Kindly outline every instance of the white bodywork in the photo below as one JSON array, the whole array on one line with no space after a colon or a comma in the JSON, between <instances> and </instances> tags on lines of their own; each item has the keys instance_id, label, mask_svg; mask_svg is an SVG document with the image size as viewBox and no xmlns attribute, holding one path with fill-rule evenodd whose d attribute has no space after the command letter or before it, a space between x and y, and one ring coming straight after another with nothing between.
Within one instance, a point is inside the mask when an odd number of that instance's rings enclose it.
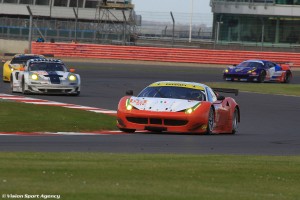
<instances>
[{"instance_id":1,"label":"white bodywork","mask_svg":"<svg viewBox=\"0 0 300 200\"><path fill-rule=\"evenodd\" d=\"M29 71L27 65L24 71L17 70L13 71L12 75L11 88L12 92L33 93L38 93L61 94L65 94L80 95L80 87L81 83L80 76L77 74L72 73L68 71ZM75 80L70 80L70 76L76 77ZM38 77L35 79L31 78L34 74Z\"/></svg>"},{"instance_id":2,"label":"white bodywork","mask_svg":"<svg viewBox=\"0 0 300 200\"><path fill-rule=\"evenodd\" d=\"M196 106L200 101L189 100L181 99L160 98L156 98L136 97L131 97L130 100L130 104L136 108L140 110L154 111L159 112L176 112L180 111Z\"/></svg>"}]
</instances>

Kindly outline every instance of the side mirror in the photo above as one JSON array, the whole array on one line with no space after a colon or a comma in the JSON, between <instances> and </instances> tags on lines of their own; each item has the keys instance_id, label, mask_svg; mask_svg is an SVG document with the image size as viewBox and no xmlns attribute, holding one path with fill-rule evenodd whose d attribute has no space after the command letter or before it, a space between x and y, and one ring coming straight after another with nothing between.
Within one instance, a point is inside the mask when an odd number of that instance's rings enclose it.
<instances>
[{"instance_id":1,"label":"side mirror","mask_svg":"<svg viewBox=\"0 0 300 200\"><path fill-rule=\"evenodd\" d=\"M222 101L225 99L225 96L219 95L218 97L217 95L217 100Z\"/></svg>"},{"instance_id":2,"label":"side mirror","mask_svg":"<svg viewBox=\"0 0 300 200\"><path fill-rule=\"evenodd\" d=\"M126 95L132 96L133 94L133 90L128 90L127 92L126 90Z\"/></svg>"},{"instance_id":3,"label":"side mirror","mask_svg":"<svg viewBox=\"0 0 300 200\"><path fill-rule=\"evenodd\" d=\"M73 72L74 74L75 70L74 68L70 68L69 70L72 74Z\"/></svg>"}]
</instances>

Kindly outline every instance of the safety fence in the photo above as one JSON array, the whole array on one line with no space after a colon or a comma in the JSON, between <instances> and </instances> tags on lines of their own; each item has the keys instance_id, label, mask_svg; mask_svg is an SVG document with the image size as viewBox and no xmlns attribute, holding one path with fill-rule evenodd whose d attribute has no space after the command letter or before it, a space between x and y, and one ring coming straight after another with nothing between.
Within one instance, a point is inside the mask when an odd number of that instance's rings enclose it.
<instances>
[{"instance_id":1,"label":"safety fence","mask_svg":"<svg viewBox=\"0 0 300 200\"><path fill-rule=\"evenodd\" d=\"M149 47L127 46L104 45L88 44L62 43L47 43L49 42L42 43L32 42L32 53L39 54L52 54L56 57L92 58L107 59L134 60L152 61L171 62L193 63L226 65L237 64L245 60L252 59L259 59L270 60L274 62L286 62L293 63L293 67L300 67L300 53L278 52L241 51L227 50L190 49L184 48L165 48Z\"/></svg>"}]
</instances>

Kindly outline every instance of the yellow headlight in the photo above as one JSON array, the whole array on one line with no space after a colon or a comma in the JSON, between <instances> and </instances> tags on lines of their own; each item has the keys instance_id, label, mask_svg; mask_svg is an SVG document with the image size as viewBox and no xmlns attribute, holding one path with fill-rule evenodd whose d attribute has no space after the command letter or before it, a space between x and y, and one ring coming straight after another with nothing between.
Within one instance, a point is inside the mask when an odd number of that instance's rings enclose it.
<instances>
[{"instance_id":1,"label":"yellow headlight","mask_svg":"<svg viewBox=\"0 0 300 200\"><path fill-rule=\"evenodd\" d=\"M186 114L190 114L196 110L200 105L201 107L201 103L197 103L195 106L187 109L185 111Z\"/></svg>"},{"instance_id":2,"label":"yellow headlight","mask_svg":"<svg viewBox=\"0 0 300 200\"><path fill-rule=\"evenodd\" d=\"M74 75L70 75L69 78L70 81L75 81L76 80L76 76Z\"/></svg>"},{"instance_id":3,"label":"yellow headlight","mask_svg":"<svg viewBox=\"0 0 300 200\"><path fill-rule=\"evenodd\" d=\"M230 71L227 69L226 68L224 72L227 73Z\"/></svg>"},{"instance_id":4,"label":"yellow headlight","mask_svg":"<svg viewBox=\"0 0 300 200\"><path fill-rule=\"evenodd\" d=\"M132 110L133 106L130 104L126 106L126 108L128 111Z\"/></svg>"},{"instance_id":5,"label":"yellow headlight","mask_svg":"<svg viewBox=\"0 0 300 200\"><path fill-rule=\"evenodd\" d=\"M194 109L190 108L185 111L187 114L190 114L194 111L192 110Z\"/></svg>"},{"instance_id":6,"label":"yellow headlight","mask_svg":"<svg viewBox=\"0 0 300 200\"><path fill-rule=\"evenodd\" d=\"M38 75L36 74L32 74L31 79L36 80L38 80Z\"/></svg>"}]
</instances>

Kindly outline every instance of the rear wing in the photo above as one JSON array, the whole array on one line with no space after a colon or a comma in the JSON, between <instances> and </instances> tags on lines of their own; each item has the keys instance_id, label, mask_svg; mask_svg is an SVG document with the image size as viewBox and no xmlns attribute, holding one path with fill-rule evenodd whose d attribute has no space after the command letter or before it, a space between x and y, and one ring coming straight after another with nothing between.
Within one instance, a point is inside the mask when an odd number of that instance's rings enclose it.
<instances>
[{"instance_id":1,"label":"rear wing","mask_svg":"<svg viewBox=\"0 0 300 200\"><path fill-rule=\"evenodd\" d=\"M274 62L280 65L281 65L285 64L290 66L291 68L293 66L293 62L288 61L284 61L276 62L276 61Z\"/></svg>"},{"instance_id":2,"label":"rear wing","mask_svg":"<svg viewBox=\"0 0 300 200\"><path fill-rule=\"evenodd\" d=\"M215 92L230 93L236 94L234 95L237 96L239 92L239 90L238 89L234 89L222 88L212 88Z\"/></svg>"}]
</instances>

